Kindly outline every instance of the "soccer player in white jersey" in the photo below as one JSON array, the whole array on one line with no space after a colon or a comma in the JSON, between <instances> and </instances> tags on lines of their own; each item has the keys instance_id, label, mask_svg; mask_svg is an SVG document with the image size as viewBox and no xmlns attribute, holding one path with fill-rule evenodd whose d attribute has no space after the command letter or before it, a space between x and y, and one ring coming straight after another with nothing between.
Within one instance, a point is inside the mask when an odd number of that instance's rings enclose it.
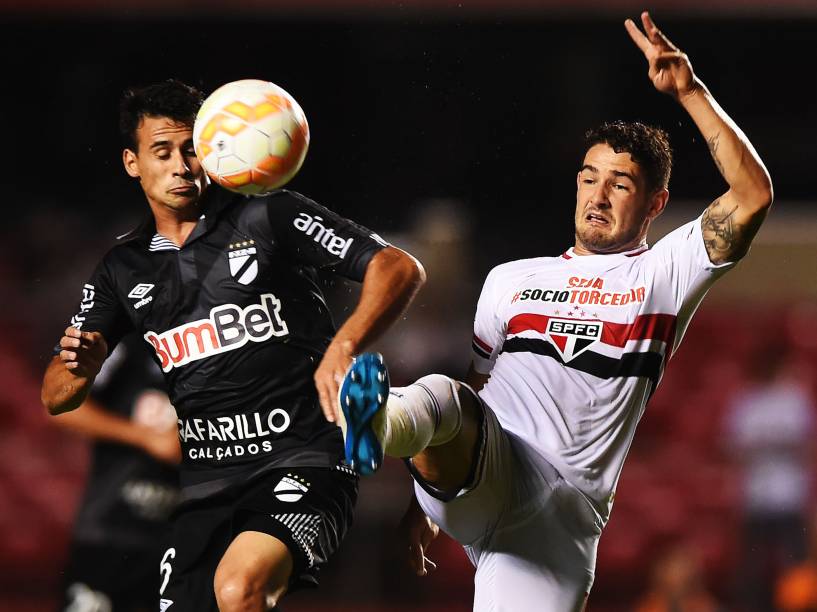
<instances>
[{"instance_id":1,"label":"soccer player in white jersey","mask_svg":"<svg viewBox=\"0 0 817 612\"><path fill-rule=\"evenodd\" d=\"M697 124L729 189L696 218L649 247L646 241L649 225L667 205L671 155L665 132L644 125L615 122L588 133L588 147L576 179L575 245L562 255L515 261L494 268L486 279L476 311L473 361L465 385L440 375L426 376L407 388L392 389L383 409L387 382L382 364L370 354L356 361L341 387L340 404L346 420L346 455L362 473L375 469L383 454L409 458L417 496L405 519L415 571L426 574L425 549L440 527L461 543L476 568L474 610L581 611L593 581L598 539L609 516L618 478L640 417L692 315L710 286L746 253L773 200L770 177L750 142L694 74L688 58L642 13L643 33L631 19L624 23L629 34L649 62L649 76L657 90L675 98Z\"/></svg>"}]
</instances>

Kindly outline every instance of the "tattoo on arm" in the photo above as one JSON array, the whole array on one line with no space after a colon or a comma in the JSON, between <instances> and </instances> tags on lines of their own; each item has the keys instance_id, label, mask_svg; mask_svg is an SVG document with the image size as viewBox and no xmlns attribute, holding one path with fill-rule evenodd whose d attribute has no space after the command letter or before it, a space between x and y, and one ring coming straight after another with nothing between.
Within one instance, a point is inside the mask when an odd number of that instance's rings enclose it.
<instances>
[{"instance_id":1,"label":"tattoo on arm","mask_svg":"<svg viewBox=\"0 0 817 612\"><path fill-rule=\"evenodd\" d=\"M720 263L729 260L733 255L741 254L745 247L743 227L736 223L733 217L738 208L736 204L730 211L721 205L720 199L716 199L705 211L702 217L702 233L706 249L713 263Z\"/></svg>"},{"instance_id":2,"label":"tattoo on arm","mask_svg":"<svg viewBox=\"0 0 817 612\"><path fill-rule=\"evenodd\" d=\"M717 156L717 152L719 144L719 138L721 134L717 133L706 140L710 153L718 169L722 176L724 175L724 169L723 165Z\"/></svg>"}]
</instances>

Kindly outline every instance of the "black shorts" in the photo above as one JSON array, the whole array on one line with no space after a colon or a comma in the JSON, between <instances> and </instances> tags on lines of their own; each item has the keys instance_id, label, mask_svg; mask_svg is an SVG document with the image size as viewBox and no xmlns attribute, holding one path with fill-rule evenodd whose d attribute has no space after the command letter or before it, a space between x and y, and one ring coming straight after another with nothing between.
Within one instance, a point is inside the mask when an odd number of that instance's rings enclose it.
<instances>
[{"instance_id":1,"label":"black shorts","mask_svg":"<svg viewBox=\"0 0 817 612\"><path fill-rule=\"evenodd\" d=\"M115 546L77 542L72 542L65 574L61 610L110 610L120 612L155 611L158 605L159 576L156 571L163 551L159 546L161 542L156 540L157 548L145 550L119 548Z\"/></svg>"},{"instance_id":2,"label":"black shorts","mask_svg":"<svg viewBox=\"0 0 817 612\"><path fill-rule=\"evenodd\" d=\"M351 523L357 496L357 475L345 465L334 468L281 468L265 474L243 488L180 506L173 518L172 542L162 557L160 567L161 578L160 593L163 609L173 603L172 612L217 610L213 581L216 568L229 545L238 534L245 531L257 531L269 534L285 543L292 554L294 565L289 587L289 591L306 586L317 586L319 569L337 549Z\"/></svg>"}]
</instances>

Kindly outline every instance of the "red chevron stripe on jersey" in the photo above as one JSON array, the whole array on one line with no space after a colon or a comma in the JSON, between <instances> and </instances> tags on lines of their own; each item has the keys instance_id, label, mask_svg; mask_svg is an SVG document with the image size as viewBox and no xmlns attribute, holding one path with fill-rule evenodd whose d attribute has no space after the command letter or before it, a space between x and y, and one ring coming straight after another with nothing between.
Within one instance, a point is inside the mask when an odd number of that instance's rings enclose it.
<instances>
[{"instance_id":1,"label":"red chevron stripe on jersey","mask_svg":"<svg viewBox=\"0 0 817 612\"><path fill-rule=\"evenodd\" d=\"M602 321L603 328L600 340L602 343L621 348L630 340L656 339L665 342L669 347L674 340L676 329L676 316L668 314L644 314L637 317L633 323L621 323ZM509 322L507 334L514 335L530 330L545 334L548 322L552 317L545 315L530 313L525 313L514 316Z\"/></svg>"},{"instance_id":2,"label":"red chevron stripe on jersey","mask_svg":"<svg viewBox=\"0 0 817 612\"><path fill-rule=\"evenodd\" d=\"M485 342L480 338L474 334L473 339L474 343L476 344L486 352L490 355L493 352L493 348L491 347Z\"/></svg>"}]
</instances>

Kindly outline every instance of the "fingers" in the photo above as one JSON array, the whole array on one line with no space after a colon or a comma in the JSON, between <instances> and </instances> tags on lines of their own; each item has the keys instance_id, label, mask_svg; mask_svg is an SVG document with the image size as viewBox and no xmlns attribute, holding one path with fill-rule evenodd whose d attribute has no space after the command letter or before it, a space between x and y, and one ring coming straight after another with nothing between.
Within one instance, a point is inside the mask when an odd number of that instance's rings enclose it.
<instances>
[{"instance_id":1,"label":"fingers","mask_svg":"<svg viewBox=\"0 0 817 612\"><path fill-rule=\"evenodd\" d=\"M77 337L70 337L66 335L61 338L59 343L61 348L65 349L78 348L81 346L81 340Z\"/></svg>"},{"instance_id":2,"label":"fingers","mask_svg":"<svg viewBox=\"0 0 817 612\"><path fill-rule=\"evenodd\" d=\"M67 347L92 346L101 343L102 339L102 335L98 332L84 332L70 325L65 331L60 343L63 348Z\"/></svg>"},{"instance_id":3,"label":"fingers","mask_svg":"<svg viewBox=\"0 0 817 612\"><path fill-rule=\"evenodd\" d=\"M326 419L330 422L337 422L338 418L338 409L337 400L340 383L343 381L343 373L336 372L332 375L328 376L320 372L315 374L315 382L318 393L320 405Z\"/></svg>"},{"instance_id":4,"label":"fingers","mask_svg":"<svg viewBox=\"0 0 817 612\"><path fill-rule=\"evenodd\" d=\"M318 391L319 401L322 411L327 421L333 423L336 421L336 417L335 412L331 398L336 396L332 396L326 385L321 381L316 380L316 386Z\"/></svg>"},{"instance_id":5,"label":"fingers","mask_svg":"<svg viewBox=\"0 0 817 612\"><path fill-rule=\"evenodd\" d=\"M678 51L669 51L661 53L654 58L655 67L659 69L671 64L675 64L685 59L685 53Z\"/></svg>"},{"instance_id":6,"label":"fingers","mask_svg":"<svg viewBox=\"0 0 817 612\"><path fill-rule=\"evenodd\" d=\"M61 349L59 356L66 368L78 376L96 376L107 351L107 347L101 332L85 332L73 327L69 327L64 331L64 335L60 340L59 345Z\"/></svg>"},{"instance_id":7,"label":"fingers","mask_svg":"<svg viewBox=\"0 0 817 612\"><path fill-rule=\"evenodd\" d=\"M658 28L647 11L644 11L641 16L643 26L649 40L653 44L658 45L671 50L678 50L671 42Z\"/></svg>"},{"instance_id":8,"label":"fingers","mask_svg":"<svg viewBox=\"0 0 817 612\"><path fill-rule=\"evenodd\" d=\"M425 557L423 553L423 548L416 541L409 546L409 562L416 575L421 576L426 575L425 562L424 564Z\"/></svg>"},{"instance_id":9,"label":"fingers","mask_svg":"<svg viewBox=\"0 0 817 612\"><path fill-rule=\"evenodd\" d=\"M421 545L423 550L426 550L430 545L434 539L438 536L439 532L439 527L435 524L429 520L427 520L427 528L422 531L420 538Z\"/></svg>"},{"instance_id":10,"label":"fingers","mask_svg":"<svg viewBox=\"0 0 817 612\"><path fill-rule=\"evenodd\" d=\"M425 547L415 542L409 546L409 564L417 576L424 576L431 572L435 571L437 567L436 563L426 557L424 553Z\"/></svg>"},{"instance_id":11,"label":"fingers","mask_svg":"<svg viewBox=\"0 0 817 612\"><path fill-rule=\"evenodd\" d=\"M625 22L625 27L632 40L639 48L642 52L647 53L651 46L650 42L644 35L632 19L627 19Z\"/></svg>"},{"instance_id":12,"label":"fingers","mask_svg":"<svg viewBox=\"0 0 817 612\"><path fill-rule=\"evenodd\" d=\"M644 30L644 34L631 18L625 21L625 27L633 42L646 54L657 47L661 50L665 50L678 51L677 47L658 29L648 12L644 11L641 15L641 19Z\"/></svg>"}]
</instances>

